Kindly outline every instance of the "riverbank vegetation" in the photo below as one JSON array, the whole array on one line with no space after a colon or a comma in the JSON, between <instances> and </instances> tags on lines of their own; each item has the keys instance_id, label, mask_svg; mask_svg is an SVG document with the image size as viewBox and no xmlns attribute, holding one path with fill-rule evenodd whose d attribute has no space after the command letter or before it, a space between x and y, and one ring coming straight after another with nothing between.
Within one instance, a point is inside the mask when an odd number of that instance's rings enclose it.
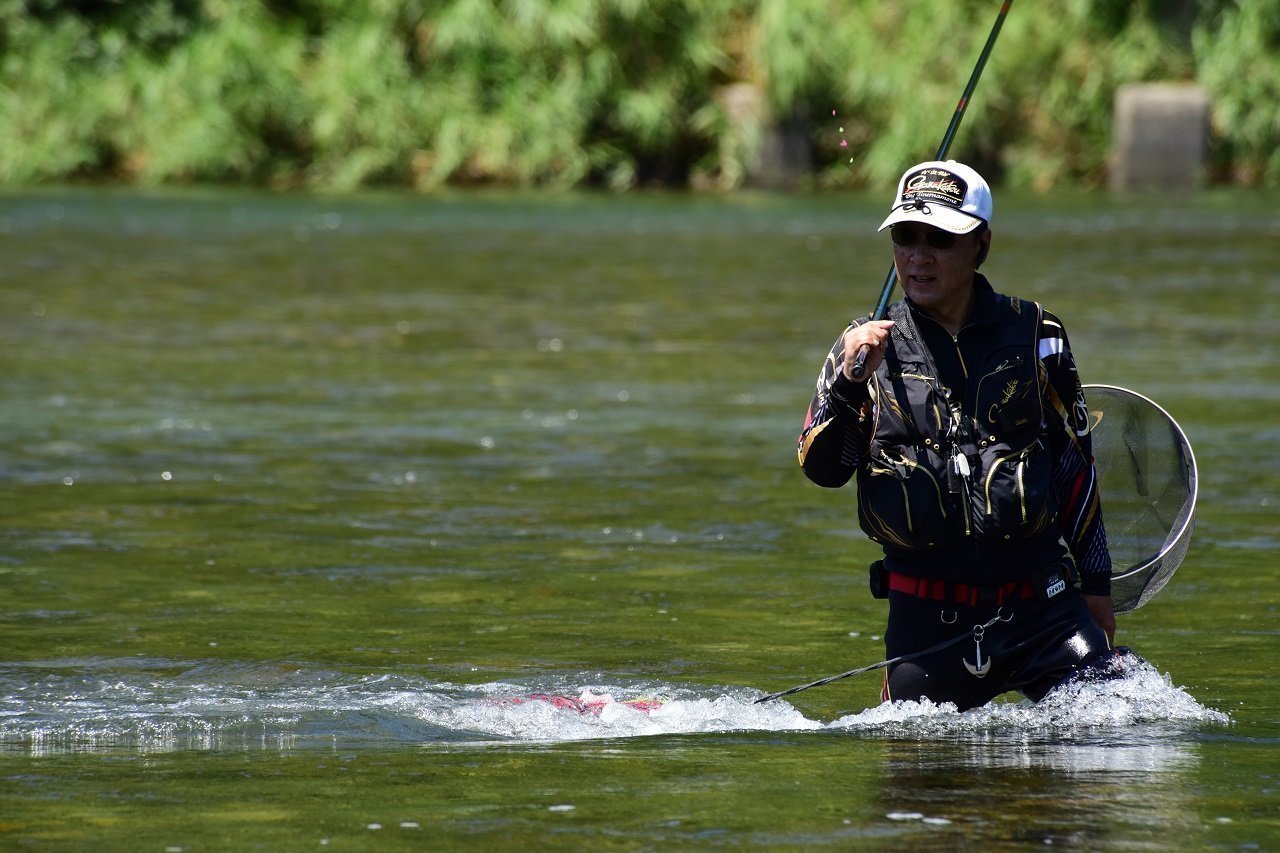
<instances>
[{"instance_id":1,"label":"riverbank vegetation","mask_svg":"<svg viewBox=\"0 0 1280 853\"><path fill-rule=\"evenodd\" d=\"M998 9L995 0L482 0L116 0L0 0L0 183L10 186L83 179L135 183L226 182L330 190L386 185L425 189L472 184L627 187L653 185L725 189L741 185L767 145L791 139L807 185L882 186L895 180L903 163L931 156ZM1280 0L1060 0L1048 3L1015 3L953 151L1011 185L1047 188L1105 183L1114 91L1127 82L1176 81L1198 83L1211 96L1211 182L1280 187Z\"/></svg>"}]
</instances>

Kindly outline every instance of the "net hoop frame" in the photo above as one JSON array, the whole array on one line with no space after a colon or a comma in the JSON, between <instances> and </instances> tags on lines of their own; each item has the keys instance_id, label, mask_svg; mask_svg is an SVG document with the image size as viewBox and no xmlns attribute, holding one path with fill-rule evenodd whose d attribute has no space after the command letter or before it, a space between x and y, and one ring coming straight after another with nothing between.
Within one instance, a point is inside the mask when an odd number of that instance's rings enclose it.
<instances>
[{"instance_id":1,"label":"net hoop frame","mask_svg":"<svg viewBox=\"0 0 1280 853\"><path fill-rule=\"evenodd\" d=\"M1159 404L1142 394L1120 386L1105 384L1088 384L1082 386L1087 400L1089 389L1100 389L1134 397L1158 411L1173 428L1185 453L1186 474L1189 485L1189 505L1182 523L1175 532L1171 530L1164 543L1157 553L1148 560L1117 573L1113 566L1112 579L1128 578L1148 570L1159 562L1177 543L1181 542L1193 525L1198 494L1199 477L1197 464L1192 446L1184 431L1174 418ZM1090 427L1090 433L1099 426L1100 422Z\"/></svg>"}]
</instances>

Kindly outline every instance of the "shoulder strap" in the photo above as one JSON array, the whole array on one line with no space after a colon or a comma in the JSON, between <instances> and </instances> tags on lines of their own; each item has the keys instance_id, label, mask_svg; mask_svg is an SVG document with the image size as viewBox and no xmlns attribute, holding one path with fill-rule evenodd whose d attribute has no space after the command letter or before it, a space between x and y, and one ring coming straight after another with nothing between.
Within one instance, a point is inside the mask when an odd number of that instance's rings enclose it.
<instances>
[{"instance_id":1,"label":"shoulder strap","mask_svg":"<svg viewBox=\"0 0 1280 853\"><path fill-rule=\"evenodd\" d=\"M1042 370L1042 366L1039 353L1044 310L1039 302L1031 301L1034 310L1027 313L1033 318L1031 333L1031 345L1033 364L1035 365L1037 391L1043 408L1045 393L1045 384L1047 377L1046 371Z\"/></svg>"},{"instance_id":2,"label":"shoulder strap","mask_svg":"<svg viewBox=\"0 0 1280 853\"><path fill-rule=\"evenodd\" d=\"M894 321L895 325L891 335L905 341L914 342L922 339L906 301L903 299L891 304L886 313L889 319Z\"/></svg>"}]
</instances>

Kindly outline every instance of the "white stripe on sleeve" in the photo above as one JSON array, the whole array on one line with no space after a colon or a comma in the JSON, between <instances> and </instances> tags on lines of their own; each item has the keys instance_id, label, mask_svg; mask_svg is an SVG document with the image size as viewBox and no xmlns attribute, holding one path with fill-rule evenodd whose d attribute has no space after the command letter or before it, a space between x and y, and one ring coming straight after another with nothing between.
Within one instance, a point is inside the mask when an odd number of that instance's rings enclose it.
<instances>
[{"instance_id":1,"label":"white stripe on sleeve","mask_svg":"<svg viewBox=\"0 0 1280 853\"><path fill-rule=\"evenodd\" d=\"M1064 348L1062 339L1055 337L1047 337L1040 340L1038 350L1038 357L1042 360L1052 355L1061 355Z\"/></svg>"}]
</instances>

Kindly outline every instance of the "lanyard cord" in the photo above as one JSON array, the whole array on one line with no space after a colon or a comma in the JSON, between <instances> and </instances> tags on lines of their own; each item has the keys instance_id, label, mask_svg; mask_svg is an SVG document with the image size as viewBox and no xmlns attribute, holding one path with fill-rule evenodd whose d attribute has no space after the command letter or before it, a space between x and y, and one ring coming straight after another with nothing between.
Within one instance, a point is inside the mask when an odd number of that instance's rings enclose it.
<instances>
[{"instance_id":1,"label":"lanyard cord","mask_svg":"<svg viewBox=\"0 0 1280 853\"><path fill-rule=\"evenodd\" d=\"M769 694L756 700L753 704L763 703L819 686L925 656L957 644L962 641L980 635L998 622L1006 622L1013 618L1011 612L1007 617L1002 615L1002 609L997 609L996 615L983 625L975 625L971 632L961 634L920 651L897 656L871 665L865 666L781 691Z\"/></svg>"}]
</instances>

